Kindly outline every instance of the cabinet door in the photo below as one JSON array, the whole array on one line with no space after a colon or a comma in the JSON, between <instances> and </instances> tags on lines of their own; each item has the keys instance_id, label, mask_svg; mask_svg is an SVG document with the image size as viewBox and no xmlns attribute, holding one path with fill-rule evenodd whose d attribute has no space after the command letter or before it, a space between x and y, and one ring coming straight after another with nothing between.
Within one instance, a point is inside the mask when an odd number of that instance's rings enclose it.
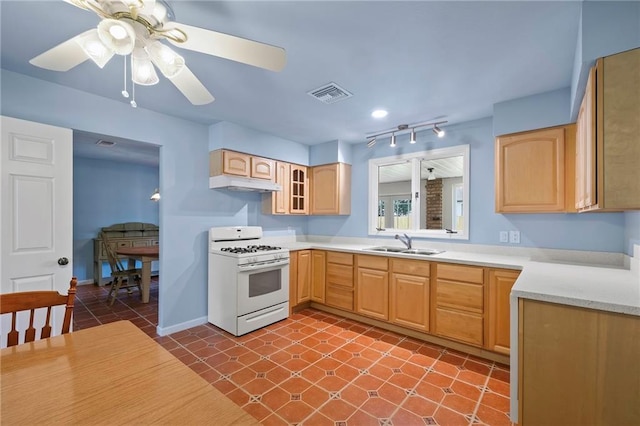
<instances>
[{"instance_id":1,"label":"cabinet door","mask_svg":"<svg viewBox=\"0 0 640 426\"><path fill-rule=\"evenodd\" d=\"M565 129L560 127L497 137L495 152L495 174L496 212L503 213L550 212L565 212L565 185L570 182L565 182ZM571 210L574 209L573 194L572 190ZM571 189L575 179L571 176ZM575 160L571 157L572 165Z\"/></svg>"},{"instance_id":2,"label":"cabinet door","mask_svg":"<svg viewBox=\"0 0 640 426\"><path fill-rule=\"evenodd\" d=\"M310 294L311 288L311 250L303 250L298 252L297 291L297 299L298 303L309 301L311 296Z\"/></svg>"},{"instance_id":3,"label":"cabinet door","mask_svg":"<svg viewBox=\"0 0 640 426\"><path fill-rule=\"evenodd\" d=\"M396 324L420 330L420 331L429 332L429 296L430 282L428 276L409 275L398 273L392 273L390 284L390 320Z\"/></svg>"},{"instance_id":4,"label":"cabinet door","mask_svg":"<svg viewBox=\"0 0 640 426\"><path fill-rule=\"evenodd\" d=\"M595 160L596 156L595 109L595 77L596 69L594 66L590 71L584 96L580 107L576 124L576 209L587 209L596 204L596 167Z\"/></svg>"},{"instance_id":5,"label":"cabinet door","mask_svg":"<svg viewBox=\"0 0 640 426\"><path fill-rule=\"evenodd\" d=\"M290 178L290 164L288 163L277 161L275 164L275 182L282 186L282 190L265 193L262 196L262 214L289 214L290 190L289 180Z\"/></svg>"},{"instance_id":6,"label":"cabinet door","mask_svg":"<svg viewBox=\"0 0 640 426\"><path fill-rule=\"evenodd\" d=\"M489 331L487 349L508 355L510 351L510 295L511 289L519 275L518 271L494 270L489 270L489 309L488 313L489 321Z\"/></svg>"},{"instance_id":7,"label":"cabinet door","mask_svg":"<svg viewBox=\"0 0 640 426\"><path fill-rule=\"evenodd\" d=\"M223 173L232 175L243 176L247 177L250 176L251 159L251 155L230 151L223 151Z\"/></svg>"},{"instance_id":8,"label":"cabinet door","mask_svg":"<svg viewBox=\"0 0 640 426\"><path fill-rule=\"evenodd\" d=\"M328 215L350 214L350 165L342 163L336 163L319 166L316 166L311 169L311 214L317 215L330 214Z\"/></svg>"},{"instance_id":9,"label":"cabinet door","mask_svg":"<svg viewBox=\"0 0 640 426\"><path fill-rule=\"evenodd\" d=\"M290 167L290 214L308 214L308 184L307 167L293 164Z\"/></svg>"},{"instance_id":10,"label":"cabinet door","mask_svg":"<svg viewBox=\"0 0 640 426\"><path fill-rule=\"evenodd\" d=\"M289 296L290 314L294 308L298 302L297 294L298 280L298 252L296 251L290 253L289 278Z\"/></svg>"},{"instance_id":11,"label":"cabinet door","mask_svg":"<svg viewBox=\"0 0 640 426\"><path fill-rule=\"evenodd\" d=\"M389 320L389 303L388 272L384 271L363 268L359 267L357 274L357 286L356 291L357 295L356 310L358 313L382 320Z\"/></svg>"},{"instance_id":12,"label":"cabinet door","mask_svg":"<svg viewBox=\"0 0 640 426\"><path fill-rule=\"evenodd\" d=\"M251 156L251 171L250 176L254 178L264 179L265 180L274 181L275 177L275 162L274 160L258 157Z\"/></svg>"},{"instance_id":13,"label":"cabinet door","mask_svg":"<svg viewBox=\"0 0 640 426\"><path fill-rule=\"evenodd\" d=\"M311 300L316 302L323 303L325 302L325 275L326 267L326 252L318 250L312 250L312 283Z\"/></svg>"}]
</instances>

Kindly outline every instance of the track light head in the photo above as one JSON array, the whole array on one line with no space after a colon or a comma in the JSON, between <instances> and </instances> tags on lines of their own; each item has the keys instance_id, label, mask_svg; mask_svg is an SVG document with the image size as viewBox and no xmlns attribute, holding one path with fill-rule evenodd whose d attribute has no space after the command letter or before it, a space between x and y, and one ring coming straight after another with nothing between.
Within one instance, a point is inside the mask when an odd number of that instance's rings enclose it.
<instances>
[{"instance_id":1,"label":"track light head","mask_svg":"<svg viewBox=\"0 0 640 426\"><path fill-rule=\"evenodd\" d=\"M415 129L412 129L410 135L410 144L415 144L416 142L416 134Z\"/></svg>"},{"instance_id":2,"label":"track light head","mask_svg":"<svg viewBox=\"0 0 640 426\"><path fill-rule=\"evenodd\" d=\"M393 133L390 139L390 147L395 147L396 145L396 138L395 133Z\"/></svg>"},{"instance_id":3,"label":"track light head","mask_svg":"<svg viewBox=\"0 0 640 426\"><path fill-rule=\"evenodd\" d=\"M435 124L434 123L432 131L440 138L444 137L445 135L445 131L441 129Z\"/></svg>"}]
</instances>

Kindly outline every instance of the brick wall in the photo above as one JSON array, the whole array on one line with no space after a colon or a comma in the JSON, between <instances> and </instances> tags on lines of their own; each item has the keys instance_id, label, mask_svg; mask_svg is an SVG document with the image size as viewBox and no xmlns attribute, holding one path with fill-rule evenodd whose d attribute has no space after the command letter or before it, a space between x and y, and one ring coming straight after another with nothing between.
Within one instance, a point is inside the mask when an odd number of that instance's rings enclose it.
<instances>
[{"instance_id":1,"label":"brick wall","mask_svg":"<svg viewBox=\"0 0 640 426\"><path fill-rule=\"evenodd\" d=\"M427 180L426 187L426 221L427 229L442 229L442 192L443 184L442 179L435 179L433 180Z\"/></svg>"}]
</instances>

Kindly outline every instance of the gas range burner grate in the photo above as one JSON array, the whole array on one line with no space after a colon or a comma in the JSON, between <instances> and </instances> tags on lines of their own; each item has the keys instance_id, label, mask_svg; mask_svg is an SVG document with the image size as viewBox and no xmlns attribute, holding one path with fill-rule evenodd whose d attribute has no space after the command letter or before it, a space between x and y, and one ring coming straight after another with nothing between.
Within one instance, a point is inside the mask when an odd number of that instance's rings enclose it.
<instances>
[{"instance_id":1,"label":"gas range burner grate","mask_svg":"<svg viewBox=\"0 0 640 426\"><path fill-rule=\"evenodd\" d=\"M247 253L253 253L265 251L280 250L282 247L278 247L266 245L252 245L244 247L226 247L221 249L221 251L233 253L240 253L238 254Z\"/></svg>"}]
</instances>

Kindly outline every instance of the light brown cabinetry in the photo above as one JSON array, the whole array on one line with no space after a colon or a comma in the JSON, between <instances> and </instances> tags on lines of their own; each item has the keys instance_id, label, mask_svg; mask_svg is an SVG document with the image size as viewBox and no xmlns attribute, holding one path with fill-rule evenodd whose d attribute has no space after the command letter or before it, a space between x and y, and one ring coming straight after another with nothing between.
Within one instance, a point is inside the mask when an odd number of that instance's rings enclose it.
<instances>
[{"instance_id":1,"label":"light brown cabinetry","mask_svg":"<svg viewBox=\"0 0 640 426\"><path fill-rule=\"evenodd\" d=\"M430 263L423 261L398 259L394 258L390 260L391 266L390 291L390 305L389 320L393 323L425 332L429 332L430 300Z\"/></svg>"},{"instance_id":2,"label":"light brown cabinetry","mask_svg":"<svg viewBox=\"0 0 640 426\"><path fill-rule=\"evenodd\" d=\"M301 250L297 252L297 276L296 295L297 301L296 305L311 300L311 292L312 266L311 250Z\"/></svg>"},{"instance_id":3,"label":"light brown cabinetry","mask_svg":"<svg viewBox=\"0 0 640 426\"><path fill-rule=\"evenodd\" d=\"M640 317L530 300L519 299L519 424L524 426L545 424L616 425L640 425L640 347Z\"/></svg>"},{"instance_id":4,"label":"light brown cabinetry","mask_svg":"<svg viewBox=\"0 0 640 426\"><path fill-rule=\"evenodd\" d=\"M482 346L484 342L484 273L483 268L478 267L447 264L436 264L436 277L434 325L433 330L436 335L453 339L477 346Z\"/></svg>"},{"instance_id":5,"label":"light brown cabinetry","mask_svg":"<svg viewBox=\"0 0 640 426\"><path fill-rule=\"evenodd\" d=\"M311 214L316 215L347 215L351 213L351 165L343 163L335 163L311 167Z\"/></svg>"},{"instance_id":6,"label":"light brown cabinetry","mask_svg":"<svg viewBox=\"0 0 640 426\"><path fill-rule=\"evenodd\" d=\"M308 214L309 210L308 206L309 198L309 193L307 167L291 163L290 168L290 208L289 212L292 214Z\"/></svg>"},{"instance_id":7,"label":"light brown cabinetry","mask_svg":"<svg viewBox=\"0 0 640 426\"><path fill-rule=\"evenodd\" d=\"M288 214L290 211L289 207L290 205L290 164L285 162L276 161L275 168L275 182L282 186L282 190L265 193L263 194L262 205L262 212L265 214Z\"/></svg>"},{"instance_id":8,"label":"light brown cabinetry","mask_svg":"<svg viewBox=\"0 0 640 426\"><path fill-rule=\"evenodd\" d=\"M275 161L267 158L258 157L243 153L222 149L210 151L210 176L216 176L224 174L261 179L272 181L275 179Z\"/></svg>"},{"instance_id":9,"label":"light brown cabinetry","mask_svg":"<svg viewBox=\"0 0 640 426\"><path fill-rule=\"evenodd\" d=\"M615 211L640 209L640 106L640 48L599 59L591 70L579 112L577 125L576 170L576 191L575 206L580 211Z\"/></svg>"},{"instance_id":10,"label":"light brown cabinetry","mask_svg":"<svg viewBox=\"0 0 640 426\"><path fill-rule=\"evenodd\" d=\"M499 213L546 213L575 211L575 125L563 126L500 136L496 138L495 151L495 210Z\"/></svg>"},{"instance_id":11,"label":"light brown cabinetry","mask_svg":"<svg viewBox=\"0 0 640 426\"><path fill-rule=\"evenodd\" d=\"M487 283L489 290L488 325L489 329L488 336L487 349L496 352L506 354L510 354L510 296L511 290L515 282L519 275L519 271L490 269L488 272L488 279Z\"/></svg>"},{"instance_id":12,"label":"light brown cabinetry","mask_svg":"<svg viewBox=\"0 0 640 426\"><path fill-rule=\"evenodd\" d=\"M325 286L326 264L326 252L319 250L311 250L311 267L312 273L311 288L311 300L320 303L325 303Z\"/></svg>"},{"instance_id":13,"label":"light brown cabinetry","mask_svg":"<svg viewBox=\"0 0 640 426\"><path fill-rule=\"evenodd\" d=\"M349 311L353 311L354 307L354 281L353 254L327 251L326 276L325 304L334 307Z\"/></svg>"},{"instance_id":14,"label":"light brown cabinetry","mask_svg":"<svg viewBox=\"0 0 640 426\"><path fill-rule=\"evenodd\" d=\"M291 314L294 308L298 303L297 293L298 271L298 251L290 251L289 276L289 313Z\"/></svg>"},{"instance_id":15,"label":"light brown cabinetry","mask_svg":"<svg viewBox=\"0 0 640 426\"><path fill-rule=\"evenodd\" d=\"M360 314L368 316L385 321L389 319L389 285L388 258L378 256L356 255L357 270L356 287L356 312Z\"/></svg>"}]
</instances>

